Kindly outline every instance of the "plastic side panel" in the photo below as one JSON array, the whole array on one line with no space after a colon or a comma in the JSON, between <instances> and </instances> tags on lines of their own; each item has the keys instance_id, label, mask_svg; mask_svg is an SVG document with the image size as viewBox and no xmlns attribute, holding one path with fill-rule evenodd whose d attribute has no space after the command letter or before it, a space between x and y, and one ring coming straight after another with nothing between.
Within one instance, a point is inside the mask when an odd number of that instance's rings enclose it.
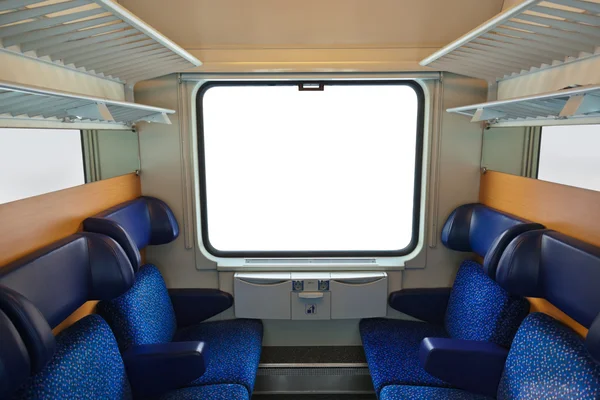
<instances>
[{"instance_id":1,"label":"plastic side panel","mask_svg":"<svg viewBox=\"0 0 600 400\"><path fill-rule=\"evenodd\" d=\"M331 319L346 319L376 317L385 317L387 310L387 298L388 288L387 275L374 281L365 283L362 280L355 283L350 280L338 281L332 279L330 283L330 290L332 295L331 310Z\"/></svg>"},{"instance_id":2,"label":"plastic side panel","mask_svg":"<svg viewBox=\"0 0 600 400\"><path fill-rule=\"evenodd\" d=\"M331 292L294 292L291 296L291 303L292 319L297 320L317 320L330 319L331 311Z\"/></svg>"},{"instance_id":3,"label":"plastic side panel","mask_svg":"<svg viewBox=\"0 0 600 400\"><path fill-rule=\"evenodd\" d=\"M234 277L234 300L235 316L239 318L270 319L291 319L290 296L292 285L291 280L257 283L249 282L238 277Z\"/></svg>"}]
</instances>

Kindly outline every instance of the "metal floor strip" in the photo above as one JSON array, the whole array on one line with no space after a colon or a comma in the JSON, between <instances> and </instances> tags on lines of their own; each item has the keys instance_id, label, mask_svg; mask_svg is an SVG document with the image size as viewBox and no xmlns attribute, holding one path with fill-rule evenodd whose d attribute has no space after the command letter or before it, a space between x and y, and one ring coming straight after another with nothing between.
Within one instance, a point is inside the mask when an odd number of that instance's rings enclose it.
<instances>
[{"instance_id":1,"label":"metal floor strip","mask_svg":"<svg viewBox=\"0 0 600 400\"><path fill-rule=\"evenodd\" d=\"M363 363L342 364L338 363L331 363L327 364L261 364L259 368L254 393L259 394L369 394L374 392L373 386L367 365Z\"/></svg>"}]
</instances>

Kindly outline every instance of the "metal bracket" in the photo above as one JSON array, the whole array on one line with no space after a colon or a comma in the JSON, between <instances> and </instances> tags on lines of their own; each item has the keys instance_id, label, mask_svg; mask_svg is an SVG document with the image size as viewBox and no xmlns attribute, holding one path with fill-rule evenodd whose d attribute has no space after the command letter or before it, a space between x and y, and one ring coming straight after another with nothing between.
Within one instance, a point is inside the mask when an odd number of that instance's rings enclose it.
<instances>
[{"instance_id":1,"label":"metal bracket","mask_svg":"<svg viewBox=\"0 0 600 400\"><path fill-rule=\"evenodd\" d=\"M167 124L171 125L171 122L169 118L166 113L157 113L138 119L141 121L151 122L158 123Z\"/></svg>"},{"instance_id":2,"label":"metal bracket","mask_svg":"<svg viewBox=\"0 0 600 400\"><path fill-rule=\"evenodd\" d=\"M66 110L67 114L78 119L82 119L99 120L113 122L115 121L108 108L104 103L97 103L74 108Z\"/></svg>"},{"instance_id":3,"label":"metal bracket","mask_svg":"<svg viewBox=\"0 0 600 400\"><path fill-rule=\"evenodd\" d=\"M577 115L592 113L600 111L600 97L592 96L588 94L584 94L582 95L575 95L570 97L561 111L559 116L565 118Z\"/></svg>"},{"instance_id":4,"label":"metal bracket","mask_svg":"<svg viewBox=\"0 0 600 400\"><path fill-rule=\"evenodd\" d=\"M491 120L501 118L506 116L507 115L503 113L498 111L491 110L483 108L478 108L474 115L473 116L471 122L479 122Z\"/></svg>"}]
</instances>

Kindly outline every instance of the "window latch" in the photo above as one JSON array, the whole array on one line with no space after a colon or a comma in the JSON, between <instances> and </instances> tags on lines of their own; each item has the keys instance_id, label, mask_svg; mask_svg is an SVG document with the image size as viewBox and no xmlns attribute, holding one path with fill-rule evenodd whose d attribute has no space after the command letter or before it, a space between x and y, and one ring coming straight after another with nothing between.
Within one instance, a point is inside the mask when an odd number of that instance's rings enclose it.
<instances>
[{"instance_id":1,"label":"window latch","mask_svg":"<svg viewBox=\"0 0 600 400\"><path fill-rule=\"evenodd\" d=\"M324 83L299 83L298 86L299 91L324 91L325 85Z\"/></svg>"}]
</instances>

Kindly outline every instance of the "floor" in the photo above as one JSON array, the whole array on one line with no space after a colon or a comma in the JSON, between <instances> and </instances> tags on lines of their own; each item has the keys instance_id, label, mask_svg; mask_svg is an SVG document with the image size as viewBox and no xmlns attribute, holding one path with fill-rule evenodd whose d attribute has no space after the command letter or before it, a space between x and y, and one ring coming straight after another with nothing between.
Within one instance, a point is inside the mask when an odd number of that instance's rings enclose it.
<instances>
[{"instance_id":1,"label":"floor","mask_svg":"<svg viewBox=\"0 0 600 400\"><path fill-rule=\"evenodd\" d=\"M295 364L293 368L302 368L301 365L311 365L312 369L319 366L313 364L321 364L323 368L327 364L366 364L366 359L362 346L320 346L312 347L309 346L305 347L263 347L260 361L262 366L266 368L268 364ZM369 394L260 394L252 396L252 400L376 400L375 393ZM326 381L340 379L334 375L330 378L327 376L322 376ZM288 379L302 379L295 377L291 377ZM370 378L367 377L370 387ZM349 388L345 385L343 385L346 390ZM294 387L298 388L298 384Z\"/></svg>"},{"instance_id":2,"label":"floor","mask_svg":"<svg viewBox=\"0 0 600 400\"><path fill-rule=\"evenodd\" d=\"M366 363L365 355L362 346L300 346L298 347L263 347L260 360L261 364L297 364L301 363L305 364L316 363Z\"/></svg>"}]
</instances>

